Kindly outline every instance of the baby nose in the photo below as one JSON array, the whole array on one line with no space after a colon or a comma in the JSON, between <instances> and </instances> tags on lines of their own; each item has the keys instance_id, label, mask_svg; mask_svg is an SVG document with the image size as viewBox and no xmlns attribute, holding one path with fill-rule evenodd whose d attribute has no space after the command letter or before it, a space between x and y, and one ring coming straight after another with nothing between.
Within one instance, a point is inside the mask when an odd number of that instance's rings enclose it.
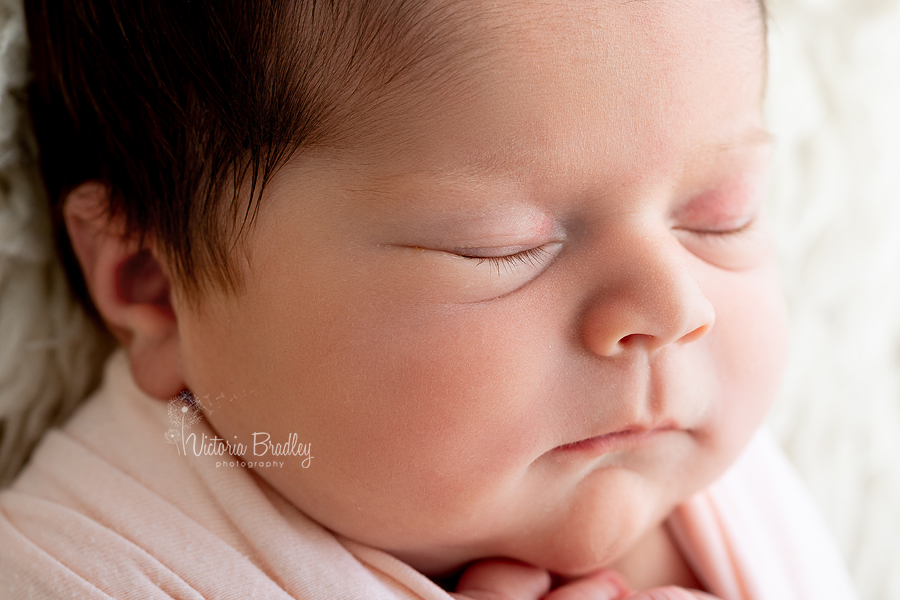
<instances>
[{"instance_id":1,"label":"baby nose","mask_svg":"<svg viewBox=\"0 0 900 600\"><path fill-rule=\"evenodd\" d=\"M613 356L631 347L642 345L650 353L672 343L686 343L699 339L712 328L715 318L715 310L688 266L681 245L672 238L661 242L646 236L635 236L633 243L622 244L611 270L601 269L601 282L592 296L584 313L583 332L585 346L596 355Z\"/></svg>"}]
</instances>

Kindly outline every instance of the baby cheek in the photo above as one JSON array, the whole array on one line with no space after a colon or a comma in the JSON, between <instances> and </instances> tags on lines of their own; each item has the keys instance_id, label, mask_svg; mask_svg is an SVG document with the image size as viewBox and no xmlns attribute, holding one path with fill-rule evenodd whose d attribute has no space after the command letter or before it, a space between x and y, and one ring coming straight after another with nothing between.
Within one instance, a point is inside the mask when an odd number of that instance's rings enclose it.
<instances>
[{"instance_id":1,"label":"baby cheek","mask_svg":"<svg viewBox=\"0 0 900 600\"><path fill-rule=\"evenodd\" d=\"M787 356L788 328L787 312L773 262L763 267L746 273L712 289L717 312L717 331L710 342L713 346L710 354L716 361L716 367L721 382L723 410L716 411L716 430L720 442L739 451L764 419L765 414L778 392Z\"/></svg>"},{"instance_id":2,"label":"baby cheek","mask_svg":"<svg viewBox=\"0 0 900 600\"><path fill-rule=\"evenodd\" d=\"M515 481L534 459L541 412L535 409L541 388L541 359L520 351L511 328L496 327L497 319L473 322L467 315L444 315L439 319L394 320L400 324L389 333L361 321L348 324L353 331L351 346L341 343L341 334L330 338L335 347L321 353L297 352L297 360L277 360L255 407L231 424L240 435L245 429L267 431L278 441L297 431L306 443L311 441L314 459L308 470L290 463L276 473L263 473L287 498L324 525L350 537L386 549L410 549L422 544L426 530L431 544L464 545L493 526L486 516L497 515L513 494Z\"/></svg>"},{"instance_id":3,"label":"baby cheek","mask_svg":"<svg viewBox=\"0 0 900 600\"><path fill-rule=\"evenodd\" d=\"M537 411L535 405L543 390L547 360L533 352L532 346L523 340L521 325L499 316L473 318L469 315L458 313L416 321L409 320L395 331L386 345L382 332L372 331L370 344L384 347L384 354L373 362L365 361L349 371L371 382L384 403L372 403L373 420L384 423L391 432L402 432L405 447L424 443L431 451L424 461L437 463L452 462L458 470L488 467L482 457L491 456L491 463L504 463L508 460L524 461L523 452L537 441ZM454 454L450 462L443 449Z\"/></svg>"}]
</instances>

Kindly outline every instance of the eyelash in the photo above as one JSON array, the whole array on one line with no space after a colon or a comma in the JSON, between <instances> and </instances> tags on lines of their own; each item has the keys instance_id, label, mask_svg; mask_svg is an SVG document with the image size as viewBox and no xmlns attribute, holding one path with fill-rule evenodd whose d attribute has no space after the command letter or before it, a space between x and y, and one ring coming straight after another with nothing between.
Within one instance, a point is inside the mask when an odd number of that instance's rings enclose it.
<instances>
[{"instance_id":1,"label":"eyelash","mask_svg":"<svg viewBox=\"0 0 900 600\"><path fill-rule=\"evenodd\" d=\"M509 255L489 257L479 256L471 256L463 254L459 254L461 257L472 260L477 260L478 265L488 262L492 268L496 267L498 276L501 274L501 268L505 267L509 273L521 265L536 267L542 266L553 253L544 246L539 246Z\"/></svg>"},{"instance_id":2,"label":"eyelash","mask_svg":"<svg viewBox=\"0 0 900 600\"><path fill-rule=\"evenodd\" d=\"M510 272L523 265L534 267L540 267L554 254L544 246L539 246L508 255L488 257L467 255L461 253L457 254L463 258L477 261L477 264L490 263L492 270L495 266L499 277L503 268ZM735 238L747 233L755 225L756 219L751 220L737 228L726 230L716 231L690 230L691 233L701 238L726 240L730 238Z\"/></svg>"},{"instance_id":3,"label":"eyelash","mask_svg":"<svg viewBox=\"0 0 900 600\"><path fill-rule=\"evenodd\" d=\"M747 233L752 229L756 222L756 219L751 219L750 221L736 228L732 229L716 231L716 230L707 231L703 230L687 230L692 234L702 238L711 239L723 239L727 240L728 238L737 237Z\"/></svg>"}]
</instances>

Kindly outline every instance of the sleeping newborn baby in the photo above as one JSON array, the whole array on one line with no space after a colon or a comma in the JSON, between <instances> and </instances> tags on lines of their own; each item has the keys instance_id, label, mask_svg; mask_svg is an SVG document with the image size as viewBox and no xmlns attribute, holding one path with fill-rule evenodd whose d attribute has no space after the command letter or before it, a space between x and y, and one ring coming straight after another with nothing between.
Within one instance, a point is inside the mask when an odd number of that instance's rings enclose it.
<instances>
[{"instance_id":1,"label":"sleeping newborn baby","mask_svg":"<svg viewBox=\"0 0 900 600\"><path fill-rule=\"evenodd\" d=\"M413 0L159 4L74 0L63 8L27 7L35 76L31 100L47 185L74 288L122 345L108 362L104 385L61 430L51 430L13 487L0 496L0 575L14 597L345 598L603 599L626 598L852 598L835 549L770 439L756 433L777 390L786 353L786 321L764 208L770 140L761 113L766 68L765 7L750 0L687 2Z\"/></svg>"}]
</instances>

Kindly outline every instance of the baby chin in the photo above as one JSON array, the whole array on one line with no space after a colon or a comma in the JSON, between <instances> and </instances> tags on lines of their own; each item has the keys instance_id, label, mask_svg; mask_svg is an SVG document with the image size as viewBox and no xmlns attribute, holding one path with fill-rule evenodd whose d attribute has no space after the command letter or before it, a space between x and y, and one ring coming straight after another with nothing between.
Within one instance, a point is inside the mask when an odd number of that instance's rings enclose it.
<instances>
[{"instance_id":1,"label":"baby chin","mask_svg":"<svg viewBox=\"0 0 900 600\"><path fill-rule=\"evenodd\" d=\"M515 535L501 555L515 558L565 577L577 577L604 567L609 567L625 557L644 535L658 526L676 506L685 492L665 483L661 484L625 468L612 467L593 472L581 481L571 497L571 502L552 514L545 514L542 522L533 525L525 524L519 535Z\"/></svg>"},{"instance_id":2,"label":"baby chin","mask_svg":"<svg viewBox=\"0 0 900 600\"><path fill-rule=\"evenodd\" d=\"M700 471L685 468L685 462L697 458L690 444L676 434L650 447L625 454L607 453L593 464L583 457L549 457L530 466L532 470L515 484L510 481L498 481L494 498L481 497L475 519L479 524L474 531L460 524L451 525L445 518L433 524L438 529L453 529L461 534L454 541L440 535L437 546L398 549L390 552L429 576L445 576L474 561L499 557L515 559L547 570L562 577L577 577L604 567L611 567L624 558L646 534L660 525L677 504L706 482L693 479Z\"/></svg>"}]
</instances>

